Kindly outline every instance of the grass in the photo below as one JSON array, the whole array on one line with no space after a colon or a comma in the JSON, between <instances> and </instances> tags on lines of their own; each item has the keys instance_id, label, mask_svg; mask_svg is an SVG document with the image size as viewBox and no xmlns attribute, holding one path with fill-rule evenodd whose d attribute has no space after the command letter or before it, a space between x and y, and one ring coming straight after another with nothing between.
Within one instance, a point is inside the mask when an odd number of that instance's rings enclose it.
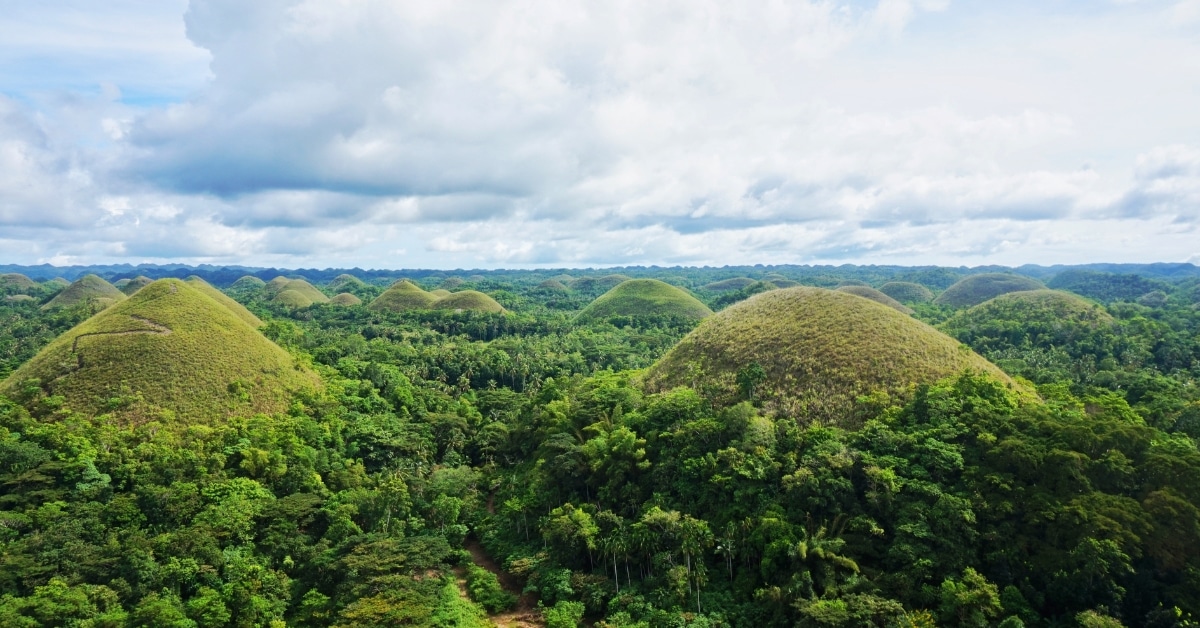
<instances>
[{"instance_id":1,"label":"grass","mask_svg":"<svg viewBox=\"0 0 1200 628\"><path fill-rule=\"evenodd\" d=\"M743 289L757 281L757 280L745 277L738 277L710 283L703 286L701 289L716 292L734 291Z\"/></svg>"},{"instance_id":2,"label":"grass","mask_svg":"<svg viewBox=\"0 0 1200 628\"><path fill-rule=\"evenodd\" d=\"M163 279L150 284L128 299L104 310L59 337L0 384L0 393L22 401L35 412L59 405L89 415L109 414L136 424L148 420L176 421L186 424L211 422L237 415L282 412L289 407L293 392L320 386L317 377L227 308L194 285L175 279Z\"/></svg>"},{"instance_id":3,"label":"grass","mask_svg":"<svg viewBox=\"0 0 1200 628\"><path fill-rule=\"evenodd\" d=\"M903 304L922 303L928 302L934 300L934 294L930 289L920 284L911 282L895 281L883 284L879 289L880 292Z\"/></svg>"},{"instance_id":4,"label":"grass","mask_svg":"<svg viewBox=\"0 0 1200 628\"><path fill-rule=\"evenodd\" d=\"M154 281L146 276L139 276L125 281L123 285L115 286L128 296L132 295L142 288Z\"/></svg>"},{"instance_id":5,"label":"grass","mask_svg":"<svg viewBox=\"0 0 1200 628\"><path fill-rule=\"evenodd\" d=\"M1044 289L1008 293L956 314L940 326L943 331L977 347L1001 346L1007 343L1021 344L1026 341L1035 343L1066 344L1084 336L1090 331L1113 324L1114 318L1099 305L1080 296L1064 291Z\"/></svg>"},{"instance_id":6,"label":"grass","mask_svg":"<svg viewBox=\"0 0 1200 628\"><path fill-rule=\"evenodd\" d=\"M62 277L56 277L41 284L51 290L61 290L67 288L71 283Z\"/></svg>"},{"instance_id":7,"label":"grass","mask_svg":"<svg viewBox=\"0 0 1200 628\"><path fill-rule=\"evenodd\" d=\"M1001 273L986 273L966 277L953 284L934 300L935 304L959 308L966 308L974 306L1006 293L1044 289L1045 285L1034 279L1018 275Z\"/></svg>"},{"instance_id":8,"label":"grass","mask_svg":"<svg viewBox=\"0 0 1200 628\"><path fill-rule=\"evenodd\" d=\"M283 291L292 280L283 276L278 276L265 283L263 288L268 295L272 297Z\"/></svg>"},{"instance_id":9,"label":"grass","mask_svg":"<svg viewBox=\"0 0 1200 628\"><path fill-rule=\"evenodd\" d=\"M429 294L433 295L438 298L442 298L448 296L452 294L450 290L440 288L429 291Z\"/></svg>"},{"instance_id":10,"label":"grass","mask_svg":"<svg viewBox=\"0 0 1200 628\"><path fill-rule=\"evenodd\" d=\"M395 283L377 297L368 305L368 309L376 311L386 311L401 312L413 310L424 310L431 309L432 303L439 298L425 291L415 284L408 280L402 280Z\"/></svg>"},{"instance_id":11,"label":"grass","mask_svg":"<svg viewBox=\"0 0 1200 628\"><path fill-rule=\"evenodd\" d=\"M341 306L356 306L362 304L362 300L358 297L349 293L339 293L330 299L330 304Z\"/></svg>"},{"instance_id":12,"label":"grass","mask_svg":"<svg viewBox=\"0 0 1200 628\"><path fill-rule=\"evenodd\" d=\"M587 306L577 317L577 321L603 320L615 316L639 317L650 316L672 316L697 320L713 315L712 311L703 303L682 289L655 279L637 279L623 282L610 290Z\"/></svg>"},{"instance_id":13,"label":"grass","mask_svg":"<svg viewBox=\"0 0 1200 628\"><path fill-rule=\"evenodd\" d=\"M330 298L305 280L293 279L284 284L282 289L277 291L272 301L294 307L306 307L315 303L326 303ZM269 287L275 280L268 283ZM304 301L308 301L300 306Z\"/></svg>"},{"instance_id":14,"label":"grass","mask_svg":"<svg viewBox=\"0 0 1200 628\"><path fill-rule=\"evenodd\" d=\"M0 274L0 294L33 294L39 292L44 288L39 284L23 274L15 273L8 273L6 274Z\"/></svg>"},{"instance_id":15,"label":"grass","mask_svg":"<svg viewBox=\"0 0 1200 628\"><path fill-rule=\"evenodd\" d=\"M583 277L572 280L567 284L571 290L584 292L607 291L623 282L632 278L622 274L611 274L599 277Z\"/></svg>"},{"instance_id":16,"label":"grass","mask_svg":"<svg viewBox=\"0 0 1200 628\"><path fill-rule=\"evenodd\" d=\"M261 289L266 286L266 282L256 276L246 275L235 281L230 287L231 290L242 290Z\"/></svg>"},{"instance_id":17,"label":"grass","mask_svg":"<svg viewBox=\"0 0 1200 628\"><path fill-rule=\"evenodd\" d=\"M449 291L453 291L460 288L467 283L466 281L461 278L452 276L443 280L437 288Z\"/></svg>"},{"instance_id":18,"label":"grass","mask_svg":"<svg viewBox=\"0 0 1200 628\"><path fill-rule=\"evenodd\" d=\"M211 298L224 306L252 327L257 329L263 326L264 322L242 305L205 281L201 277L192 276L186 282L198 289Z\"/></svg>"},{"instance_id":19,"label":"grass","mask_svg":"<svg viewBox=\"0 0 1200 628\"><path fill-rule=\"evenodd\" d=\"M336 292L344 292L348 289L355 288L361 288L366 287L366 284L355 276L348 274L340 274L331 281L327 286L329 290Z\"/></svg>"},{"instance_id":20,"label":"grass","mask_svg":"<svg viewBox=\"0 0 1200 628\"><path fill-rule=\"evenodd\" d=\"M727 405L749 397L761 402L766 412L795 418L852 427L859 421L856 414L865 396L885 394L896 400L908 396L916 384L931 382L967 370L985 373L1016 386L1007 375L957 341L924 323L881 304L846 293L807 286L766 292L734 305L705 320L647 372L643 383L653 392L689 385L707 393L718 405ZM761 367L761 374L754 374L754 365Z\"/></svg>"},{"instance_id":21,"label":"grass","mask_svg":"<svg viewBox=\"0 0 1200 628\"><path fill-rule=\"evenodd\" d=\"M567 292L568 290L567 286L563 283L554 279L548 279L538 284L537 289L555 292Z\"/></svg>"},{"instance_id":22,"label":"grass","mask_svg":"<svg viewBox=\"0 0 1200 628\"><path fill-rule=\"evenodd\" d=\"M878 290L867 286L844 286L836 289L837 291L855 295L861 297L880 303L908 315L912 314L913 310L907 307L898 301Z\"/></svg>"},{"instance_id":23,"label":"grass","mask_svg":"<svg viewBox=\"0 0 1200 628\"><path fill-rule=\"evenodd\" d=\"M102 309L126 299L126 295L105 280L93 274L88 274L71 284L41 308L47 310L72 307L81 304L88 303L99 309Z\"/></svg>"},{"instance_id":24,"label":"grass","mask_svg":"<svg viewBox=\"0 0 1200 628\"><path fill-rule=\"evenodd\" d=\"M505 311L501 305L489 296L481 292L470 290L465 290L438 299L432 303L429 309L463 311L469 310L486 312L501 313Z\"/></svg>"}]
</instances>

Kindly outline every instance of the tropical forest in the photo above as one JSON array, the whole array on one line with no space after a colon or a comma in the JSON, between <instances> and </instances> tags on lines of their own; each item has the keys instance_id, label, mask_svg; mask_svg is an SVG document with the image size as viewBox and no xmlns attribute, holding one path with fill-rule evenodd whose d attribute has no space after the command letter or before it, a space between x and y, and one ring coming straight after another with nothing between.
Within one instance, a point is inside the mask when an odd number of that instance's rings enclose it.
<instances>
[{"instance_id":1,"label":"tropical forest","mask_svg":"<svg viewBox=\"0 0 1200 628\"><path fill-rule=\"evenodd\" d=\"M1020 267L755 266L453 271L164 266L4 267L0 280L0 627L593 627L597 628L974 627L1200 627L1200 268L1187 264Z\"/></svg>"}]
</instances>

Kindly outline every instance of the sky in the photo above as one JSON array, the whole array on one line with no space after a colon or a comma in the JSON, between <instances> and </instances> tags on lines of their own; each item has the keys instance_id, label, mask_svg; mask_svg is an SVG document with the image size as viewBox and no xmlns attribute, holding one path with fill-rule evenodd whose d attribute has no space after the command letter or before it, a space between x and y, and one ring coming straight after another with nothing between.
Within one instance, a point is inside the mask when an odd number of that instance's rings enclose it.
<instances>
[{"instance_id":1,"label":"sky","mask_svg":"<svg viewBox=\"0 0 1200 628\"><path fill-rule=\"evenodd\" d=\"M1200 0L605 0L190 0L0 0L0 264L202 263L292 267L463 268L857 263L966 265L1200 261Z\"/></svg>"}]
</instances>

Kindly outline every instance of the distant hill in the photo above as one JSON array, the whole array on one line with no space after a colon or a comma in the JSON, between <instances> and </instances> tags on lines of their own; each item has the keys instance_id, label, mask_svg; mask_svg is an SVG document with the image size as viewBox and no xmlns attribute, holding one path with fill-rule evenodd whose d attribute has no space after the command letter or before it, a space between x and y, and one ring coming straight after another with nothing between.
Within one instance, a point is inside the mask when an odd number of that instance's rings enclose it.
<instances>
[{"instance_id":1,"label":"distant hill","mask_svg":"<svg viewBox=\"0 0 1200 628\"><path fill-rule=\"evenodd\" d=\"M1035 279L1018 275L999 273L986 273L966 277L953 284L934 300L935 304L959 308L971 307L1006 293L1041 289L1047 287Z\"/></svg>"},{"instance_id":2,"label":"distant hill","mask_svg":"<svg viewBox=\"0 0 1200 628\"><path fill-rule=\"evenodd\" d=\"M230 287L231 290L247 290L262 289L266 286L266 282L261 278L249 275L246 275L236 280Z\"/></svg>"},{"instance_id":3,"label":"distant hill","mask_svg":"<svg viewBox=\"0 0 1200 628\"><path fill-rule=\"evenodd\" d=\"M362 300L353 294L347 293L339 293L330 299L330 304L341 306L354 306L362 304Z\"/></svg>"},{"instance_id":4,"label":"distant hill","mask_svg":"<svg viewBox=\"0 0 1200 628\"><path fill-rule=\"evenodd\" d=\"M395 283L373 300L367 307L371 310L401 312L412 310L430 309L432 304L438 297L425 291L415 284L407 280L402 280Z\"/></svg>"},{"instance_id":5,"label":"distant hill","mask_svg":"<svg viewBox=\"0 0 1200 628\"><path fill-rule=\"evenodd\" d=\"M924 303L934 300L934 294L930 289L920 284L909 282L887 282L880 287L879 291L901 303L905 304Z\"/></svg>"},{"instance_id":6,"label":"distant hill","mask_svg":"<svg viewBox=\"0 0 1200 628\"><path fill-rule=\"evenodd\" d=\"M268 282L267 287L274 290L278 287L272 301L292 307L305 307L317 303L324 303L330 301L327 296L305 280L293 279L283 283Z\"/></svg>"},{"instance_id":7,"label":"distant hill","mask_svg":"<svg viewBox=\"0 0 1200 628\"><path fill-rule=\"evenodd\" d=\"M724 404L751 396L760 400L768 410L802 420L830 421L851 426L859 396L882 390L901 397L910 393L914 384L926 383L967 370L986 373L1013 386L1012 380L996 367L945 334L894 309L854 295L820 288L801 287L764 292L707 318L648 371L644 381L650 391L661 391L683 385L702 384Z\"/></svg>"},{"instance_id":8,"label":"distant hill","mask_svg":"<svg viewBox=\"0 0 1200 628\"><path fill-rule=\"evenodd\" d=\"M737 277L709 283L703 286L701 289L716 292L734 291L743 289L755 283L757 280L746 277Z\"/></svg>"},{"instance_id":9,"label":"distant hill","mask_svg":"<svg viewBox=\"0 0 1200 628\"><path fill-rule=\"evenodd\" d=\"M367 285L355 276L348 274L341 274L334 278L328 285L329 290L336 292L344 292L349 289L358 288L362 288Z\"/></svg>"},{"instance_id":10,"label":"distant hill","mask_svg":"<svg viewBox=\"0 0 1200 628\"><path fill-rule=\"evenodd\" d=\"M703 303L682 289L655 279L636 279L622 282L598 298L581 311L576 320L583 322L604 319L615 316L630 317L669 316L697 320L712 315L712 311Z\"/></svg>"},{"instance_id":11,"label":"distant hill","mask_svg":"<svg viewBox=\"0 0 1200 628\"><path fill-rule=\"evenodd\" d=\"M126 281L121 285L114 285L128 296L137 292L137 291L153 282L153 280L144 276L139 276Z\"/></svg>"},{"instance_id":12,"label":"distant hill","mask_svg":"<svg viewBox=\"0 0 1200 628\"><path fill-rule=\"evenodd\" d=\"M898 301L880 291L868 286L862 286L852 285L837 288L838 291L862 297L890 307L902 313L911 315L914 311Z\"/></svg>"},{"instance_id":13,"label":"distant hill","mask_svg":"<svg viewBox=\"0 0 1200 628\"><path fill-rule=\"evenodd\" d=\"M101 309L126 299L126 295L103 279L94 275L86 275L71 284L46 304L41 307L46 310L72 307L82 304L88 304L97 309Z\"/></svg>"},{"instance_id":14,"label":"distant hill","mask_svg":"<svg viewBox=\"0 0 1200 628\"><path fill-rule=\"evenodd\" d=\"M0 275L0 295L10 295L21 294L30 295L42 292L43 286L24 275L19 273L7 273Z\"/></svg>"},{"instance_id":15,"label":"distant hill","mask_svg":"<svg viewBox=\"0 0 1200 628\"><path fill-rule=\"evenodd\" d=\"M133 422L157 420L187 424L209 422L240 414L282 412L289 407L293 391L317 388L319 379L231 311L193 285L174 279L156 281L126 300L103 311L62 335L0 384L0 393L23 400L24 381L38 379L44 394L62 396L67 408L90 415L109 414Z\"/></svg>"},{"instance_id":16,"label":"distant hill","mask_svg":"<svg viewBox=\"0 0 1200 628\"><path fill-rule=\"evenodd\" d=\"M1165 282L1150 279L1137 275L1119 274L1079 269L1070 269L1062 272L1052 278L1047 285L1051 288L1070 291L1085 297L1105 302L1121 300L1132 301L1150 292L1170 290Z\"/></svg>"},{"instance_id":17,"label":"distant hill","mask_svg":"<svg viewBox=\"0 0 1200 628\"><path fill-rule=\"evenodd\" d=\"M474 290L464 290L438 299L431 304L430 309L461 311L475 311L500 313L505 311L503 307L488 295Z\"/></svg>"},{"instance_id":18,"label":"distant hill","mask_svg":"<svg viewBox=\"0 0 1200 628\"><path fill-rule=\"evenodd\" d=\"M558 280L548 279L539 283L537 287L540 290L544 290L554 292L568 292L568 287Z\"/></svg>"}]
</instances>

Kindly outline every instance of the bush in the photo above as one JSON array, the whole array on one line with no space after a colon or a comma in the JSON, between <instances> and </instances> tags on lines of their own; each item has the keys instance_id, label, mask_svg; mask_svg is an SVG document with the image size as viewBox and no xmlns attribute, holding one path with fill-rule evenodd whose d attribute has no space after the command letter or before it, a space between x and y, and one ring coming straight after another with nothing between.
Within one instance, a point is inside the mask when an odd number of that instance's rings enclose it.
<instances>
[{"instance_id":1,"label":"bush","mask_svg":"<svg viewBox=\"0 0 1200 628\"><path fill-rule=\"evenodd\" d=\"M584 612L584 604L580 602L561 600L552 607L543 610L543 614L546 621L547 628L577 628L582 619Z\"/></svg>"},{"instance_id":2,"label":"bush","mask_svg":"<svg viewBox=\"0 0 1200 628\"><path fill-rule=\"evenodd\" d=\"M466 579L468 592L471 598L486 609L490 613L495 613L510 609L517 604L517 596L503 590L496 575L474 564L467 564L466 569Z\"/></svg>"}]
</instances>

